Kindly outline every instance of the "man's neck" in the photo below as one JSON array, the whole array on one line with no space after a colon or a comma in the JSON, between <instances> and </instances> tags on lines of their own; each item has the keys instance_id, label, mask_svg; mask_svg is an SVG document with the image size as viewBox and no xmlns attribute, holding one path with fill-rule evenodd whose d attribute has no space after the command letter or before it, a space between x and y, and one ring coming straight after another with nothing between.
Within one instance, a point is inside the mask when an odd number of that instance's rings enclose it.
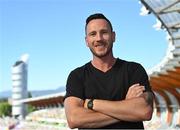
<instances>
[{"instance_id":1,"label":"man's neck","mask_svg":"<svg viewBox=\"0 0 180 130\"><path fill-rule=\"evenodd\" d=\"M104 57L102 58L94 57L92 61L91 62L94 67L104 72L106 72L110 69L111 69L114 64L115 64L116 60L116 57L115 59L112 55L112 57Z\"/></svg>"}]
</instances>

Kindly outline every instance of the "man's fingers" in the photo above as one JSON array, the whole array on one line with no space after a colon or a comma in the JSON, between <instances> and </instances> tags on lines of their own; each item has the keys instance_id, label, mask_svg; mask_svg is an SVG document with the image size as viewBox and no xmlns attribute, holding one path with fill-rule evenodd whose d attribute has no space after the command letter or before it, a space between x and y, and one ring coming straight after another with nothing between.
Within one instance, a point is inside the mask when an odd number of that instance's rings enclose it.
<instances>
[{"instance_id":1,"label":"man's fingers","mask_svg":"<svg viewBox=\"0 0 180 130\"><path fill-rule=\"evenodd\" d=\"M138 86L134 88L134 91L144 91L145 89L145 87L143 86Z\"/></svg>"},{"instance_id":2,"label":"man's fingers","mask_svg":"<svg viewBox=\"0 0 180 130\"><path fill-rule=\"evenodd\" d=\"M135 92L137 97L138 97L144 92L145 88L144 86L142 87L140 87L140 88L135 91L137 92Z\"/></svg>"},{"instance_id":3,"label":"man's fingers","mask_svg":"<svg viewBox=\"0 0 180 130\"><path fill-rule=\"evenodd\" d=\"M143 93L144 92L139 92L136 96L136 97L140 97Z\"/></svg>"},{"instance_id":4,"label":"man's fingers","mask_svg":"<svg viewBox=\"0 0 180 130\"><path fill-rule=\"evenodd\" d=\"M143 92L145 89L145 87L141 85L137 84L135 84L131 86L128 91L131 92L142 90Z\"/></svg>"},{"instance_id":5,"label":"man's fingers","mask_svg":"<svg viewBox=\"0 0 180 130\"><path fill-rule=\"evenodd\" d=\"M132 88L139 86L141 84L137 83L135 85L134 83L131 87L130 85L130 89L134 89Z\"/></svg>"},{"instance_id":6,"label":"man's fingers","mask_svg":"<svg viewBox=\"0 0 180 130\"><path fill-rule=\"evenodd\" d=\"M141 96L145 89L146 88L138 83L137 84L133 84L129 89L126 96L126 99L131 99L129 98L137 97Z\"/></svg>"}]
</instances>

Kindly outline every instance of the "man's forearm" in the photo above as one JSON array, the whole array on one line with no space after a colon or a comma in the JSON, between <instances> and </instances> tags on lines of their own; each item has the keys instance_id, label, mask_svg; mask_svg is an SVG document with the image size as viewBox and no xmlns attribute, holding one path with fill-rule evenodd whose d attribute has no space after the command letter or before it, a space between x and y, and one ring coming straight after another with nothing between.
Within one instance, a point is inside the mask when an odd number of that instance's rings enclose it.
<instances>
[{"instance_id":1,"label":"man's forearm","mask_svg":"<svg viewBox=\"0 0 180 130\"><path fill-rule=\"evenodd\" d=\"M118 119L120 120L129 121L140 121L147 120L151 119L152 113L152 109L153 109L151 105L147 103L147 102L144 97L139 97L130 99L121 101L116 101L98 100L94 100L94 105L93 109L96 111L100 112Z\"/></svg>"},{"instance_id":2,"label":"man's forearm","mask_svg":"<svg viewBox=\"0 0 180 130\"><path fill-rule=\"evenodd\" d=\"M102 113L93 111L83 107L81 104L83 104L78 98L74 97L68 97L65 101L65 110L68 123L69 127L72 128L97 128L109 125L115 123L120 121L118 120L113 118L107 115L103 114Z\"/></svg>"},{"instance_id":3,"label":"man's forearm","mask_svg":"<svg viewBox=\"0 0 180 130\"><path fill-rule=\"evenodd\" d=\"M72 114L71 119L72 127L70 128L97 128L106 126L114 123L118 122L120 121L116 119L104 114L90 110L89 110L85 108L77 108Z\"/></svg>"}]
</instances>

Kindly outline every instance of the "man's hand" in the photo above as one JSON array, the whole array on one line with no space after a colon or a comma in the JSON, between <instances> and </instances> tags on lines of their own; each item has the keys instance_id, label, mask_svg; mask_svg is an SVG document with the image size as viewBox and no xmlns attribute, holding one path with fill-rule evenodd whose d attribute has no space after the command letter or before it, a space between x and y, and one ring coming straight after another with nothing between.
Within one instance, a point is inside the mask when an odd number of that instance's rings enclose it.
<instances>
[{"instance_id":1,"label":"man's hand","mask_svg":"<svg viewBox=\"0 0 180 130\"><path fill-rule=\"evenodd\" d=\"M87 108L87 104L90 99L85 99L84 104L84 108Z\"/></svg>"},{"instance_id":2,"label":"man's hand","mask_svg":"<svg viewBox=\"0 0 180 130\"><path fill-rule=\"evenodd\" d=\"M128 90L127 95L126 93L126 98L124 99L130 99L136 97L140 97L143 93L143 92L145 89L146 88L138 83L136 84L134 84L131 86L130 87Z\"/></svg>"}]
</instances>

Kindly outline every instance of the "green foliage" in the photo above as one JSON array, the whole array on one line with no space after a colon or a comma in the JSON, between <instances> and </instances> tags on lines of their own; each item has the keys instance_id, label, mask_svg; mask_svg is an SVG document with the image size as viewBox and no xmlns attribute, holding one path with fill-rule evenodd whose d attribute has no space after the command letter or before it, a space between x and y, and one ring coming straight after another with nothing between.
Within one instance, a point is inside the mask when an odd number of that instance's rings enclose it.
<instances>
[{"instance_id":1,"label":"green foliage","mask_svg":"<svg viewBox=\"0 0 180 130\"><path fill-rule=\"evenodd\" d=\"M31 98L32 96L32 95L30 91L28 91L28 98Z\"/></svg>"},{"instance_id":2,"label":"green foliage","mask_svg":"<svg viewBox=\"0 0 180 130\"><path fill-rule=\"evenodd\" d=\"M12 106L7 102L1 102L0 105L0 117L5 116L11 116L11 114Z\"/></svg>"},{"instance_id":3,"label":"green foliage","mask_svg":"<svg viewBox=\"0 0 180 130\"><path fill-rule=\"evenodd\" d=\"M36 110L38 110L33 106L28 104L28 108L27 106L28 110L28 113L30 113Z\"/></svg>"},{"instance_id":4,"label":"green foliage","mask_svg":"<svg viewBox=\"0 0 180 130\"><path fill-rule=\"evenodd\" d=\"M34 112L33 111L37 110L35 107L29 104L27 106L28 111L27 109L28 113ZM31 98L32 96L31 92L29 90L28 94L28 98Z\"/></svg>"},{"instance_id":5,"label":"green foliage","mask_svg":"<svg viewBox=\"0 0 180 130\"><path fill-rule=\"evenodd\" d=\"M7 102L9 100L6 98L0 98L0 103L3 102Z\"/></svg>"}]
</instances>

